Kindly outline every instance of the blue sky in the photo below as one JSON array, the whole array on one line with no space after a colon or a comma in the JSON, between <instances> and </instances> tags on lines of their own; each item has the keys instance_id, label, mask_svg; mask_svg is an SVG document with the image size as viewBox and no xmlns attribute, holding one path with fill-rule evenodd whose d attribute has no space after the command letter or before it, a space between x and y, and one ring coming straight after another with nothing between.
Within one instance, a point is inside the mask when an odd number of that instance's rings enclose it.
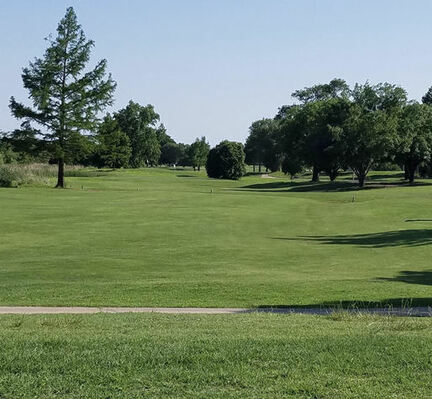
<instances>
[{"instance_id":1,"label":"blue sky","mask_svg":"<svg viewBox=\"0 0 432 399\"><path fill-rule=\"evenodd\" d=\"M351 84L368 80L373 83L385 81L401 85L407 90L410 98L419 100L432 83L432 23L432 1L370 0L155 0L36 0L2 0L0 6L0 77L0 130L12 130L20 124L9 115L8 102L11 95L22 101L28 97L21 84L20 70L34 57L42 55L46 44L42 38L54 32L67 6L73 6L88 37L96 42L92 60L107 58L109 70L118 84L113 110L124 107L130 98L142 104L153 103L170 135L177 141L190 142L196 137L205 135L213 145L224 139L244 141L252 121L274 115L280 105L290 103L293 90L317 83L324 83L335 77L344 78Z\"/></svg>"}]
</instances>

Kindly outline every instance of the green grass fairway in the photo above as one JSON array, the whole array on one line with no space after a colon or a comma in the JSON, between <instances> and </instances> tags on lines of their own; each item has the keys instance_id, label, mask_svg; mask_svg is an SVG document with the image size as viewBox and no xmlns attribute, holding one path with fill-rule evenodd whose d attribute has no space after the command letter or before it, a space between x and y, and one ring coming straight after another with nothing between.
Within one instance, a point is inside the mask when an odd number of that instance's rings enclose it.
<instances>
[{"instance_id":1,"label":"green grass fairway","mask_svg":"<svg viewBox=\"0 0 432 399\"><path fill-rule=\"evenodd\" d=\"M432 387L432 319L335 315L331 317L248 314L244 315L128 315L25 316L0 316L0 398L35 398L221 398L318 398L323 399L386 398L415 399L430 398Z\"/></svg>"},{"instance_id":2,"label":"green grass fairway","mask_svg":"<svg viewBox=\"0 0 432 399\"><path fill-rule=\"evenodd\" d=\"M357 302L364 305L376 302L397 304L410 297L412 304L431 304L432 264L432 181L422 181L422 185L411 187L397 185L401 177L396 173L376 173L369 182L374 188L357 191L347 175L336 183L309 184L305 179L292 183L286 178L270 179L251 175L236 182L207 179L205 174L186 170L146 169L99 173L85 172L83 177L71 177L66 181L73 189L58 190L47 187L27 187L16 189L0 189L0 221L1 231L0 254L0 304L7 305L239 306L313 305Z\"/></svg>"}]
</instances>

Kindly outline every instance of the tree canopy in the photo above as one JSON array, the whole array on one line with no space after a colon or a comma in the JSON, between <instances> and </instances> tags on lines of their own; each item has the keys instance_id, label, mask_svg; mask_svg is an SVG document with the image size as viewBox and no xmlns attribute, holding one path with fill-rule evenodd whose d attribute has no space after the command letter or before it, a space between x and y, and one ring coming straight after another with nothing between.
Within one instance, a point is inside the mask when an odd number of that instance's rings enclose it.
<instances>
[{"instance_id":1,"label":"tree canopy","mask_svg":"<svg viewBox=\"0 0 432 399\"><path fill-rule=\"evenodd\" d=\"M208 176L214 178L218 178L236 180L242 177L246 173L244 161L245 156L242 144L225 140L220 143L209 151L206 164L206 168Z\"/></svg>"},{"instance_id":2,"label":"tree canopy","mask_svg":"<svg viewBox=\"0 0 432 399\"><path fill-rule=\"evenodd\" d=\"M331 180L335 179L340 170L349 168L356 174L360 186L363 186L368 172L375 164L386 161L404 163L406 170L411 170L410 181L414 178L414 170L423 162L428 159L429 115L427 105L414 104L408 105L406 92L403 88L387 83L372 85L367 82L363 85L357 84L351 90L343 79L334 79L330 83L317 85L294 92L293 97L302 103L282 106L273 119L263 119L252 123L246 143L246 161L250 164L265 164L265 160L275 160L275 167L269 167L272 171L278 170L280 165L283 171L293 176L305 167L312 169L312 181L318 181L320 172L325 172Z\"/></svg>"},{"instance_id":3,"label":"tree canopy","mask_svg":"<svg viewBox=\"0 0 432 399\"><path fill-rule=\"evenodd\" d=\"M200 138L202 139L197 138L190 146L189 151L189 159L192 167L199 170L204 165L205 165L210 148L210 146L207 142L204 136Z\"/></svg>"},{"instance_id":4,"label":"tree canopy","mask_svg":"<svg viewBox=\"0 0 432 399\"><path fill-rule=\"evenodd\" d=\"M132 151L129 163L131 167L152 166L157 165L160 157L160 143L158 139L158 133L156 125L160 118L159 114L156 113L152 105L143 106L131 100L126 107L118 111L114 116L120 128L129 138Z\"/></svg>"}]
</instances>

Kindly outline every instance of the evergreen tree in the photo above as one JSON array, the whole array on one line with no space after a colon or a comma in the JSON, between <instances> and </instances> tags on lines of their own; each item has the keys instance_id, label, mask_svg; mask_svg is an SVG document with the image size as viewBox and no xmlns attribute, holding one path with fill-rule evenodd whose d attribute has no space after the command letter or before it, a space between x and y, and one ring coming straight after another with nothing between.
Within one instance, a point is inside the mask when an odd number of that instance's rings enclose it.
<instances>
[{"instance_id":1,"label":"evergreen tree","mask_svg":"<svg viewBox=\"0 0 432 399\"><path fill-rule=\"evenodd\" d=\"M65 159L75 149L75 145L86 141L79 139L83 132L95 130L98 122L98 114L107 106L112 104L112 97L116 84L109 75L106 79L106 60L99 61L93 70L85 72L86 65L89 61L94 42L86 39L85 35L78 22L73 8L68 8L65 16L60 22L57 29L57 37L49 42L49 46L42 58L36 58L28 67L23 69L22 77L24 86L29 92L29 96L33 104L33 108L17 102L13 96L10 101L10 108L13 115L17 118L36 123L43 128L45 139L53 142L54 157L58 160L58 177L56 187L64 187L64 165Z\"/></svg>"}]
</instances>

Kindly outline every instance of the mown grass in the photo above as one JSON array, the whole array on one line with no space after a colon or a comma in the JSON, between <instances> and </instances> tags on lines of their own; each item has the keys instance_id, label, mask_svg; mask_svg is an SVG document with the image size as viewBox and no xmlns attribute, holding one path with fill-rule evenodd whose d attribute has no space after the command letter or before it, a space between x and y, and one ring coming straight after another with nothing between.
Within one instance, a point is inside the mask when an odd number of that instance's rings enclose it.
<instances>
[{"instance_id":1,"label":"mown grass","mask_svg":"<svg viewBox=\"0 0 432 399\"><path fill-rule=\"evenodd\" d=\"M375 173L368 183L369 189L357 190L349 175L343 176L335 183L310 184L307 178L292 181L287 178L267 179L252 174L236 182L208 179L203 171L156 169L118 171L80 171L78 177L67 178L68 189L60 190L39 186L0 190L0 221L1 231L0 254L0 304L8 305L243 306L287 306L322 305L369 306L406 303L417 305L431 305L432 268L430 264L432 229L432 183L429 179L416 186L401 185L399 172Z\"/></svg>"},{"instance_id":2,"label":"mown grass","mask_svg":"<svg viewBox=\"0 0 432 399\"><path fill-rule=\"evenodd\" d=\"M246 315L180 315L125 314L121 315L96 315L0 316L0 397L5 398L222 398L366 398L429 398L432 387L432 319L337 315L330 317L295 315L250 314Z\"/></svg>"}]
</instances>

